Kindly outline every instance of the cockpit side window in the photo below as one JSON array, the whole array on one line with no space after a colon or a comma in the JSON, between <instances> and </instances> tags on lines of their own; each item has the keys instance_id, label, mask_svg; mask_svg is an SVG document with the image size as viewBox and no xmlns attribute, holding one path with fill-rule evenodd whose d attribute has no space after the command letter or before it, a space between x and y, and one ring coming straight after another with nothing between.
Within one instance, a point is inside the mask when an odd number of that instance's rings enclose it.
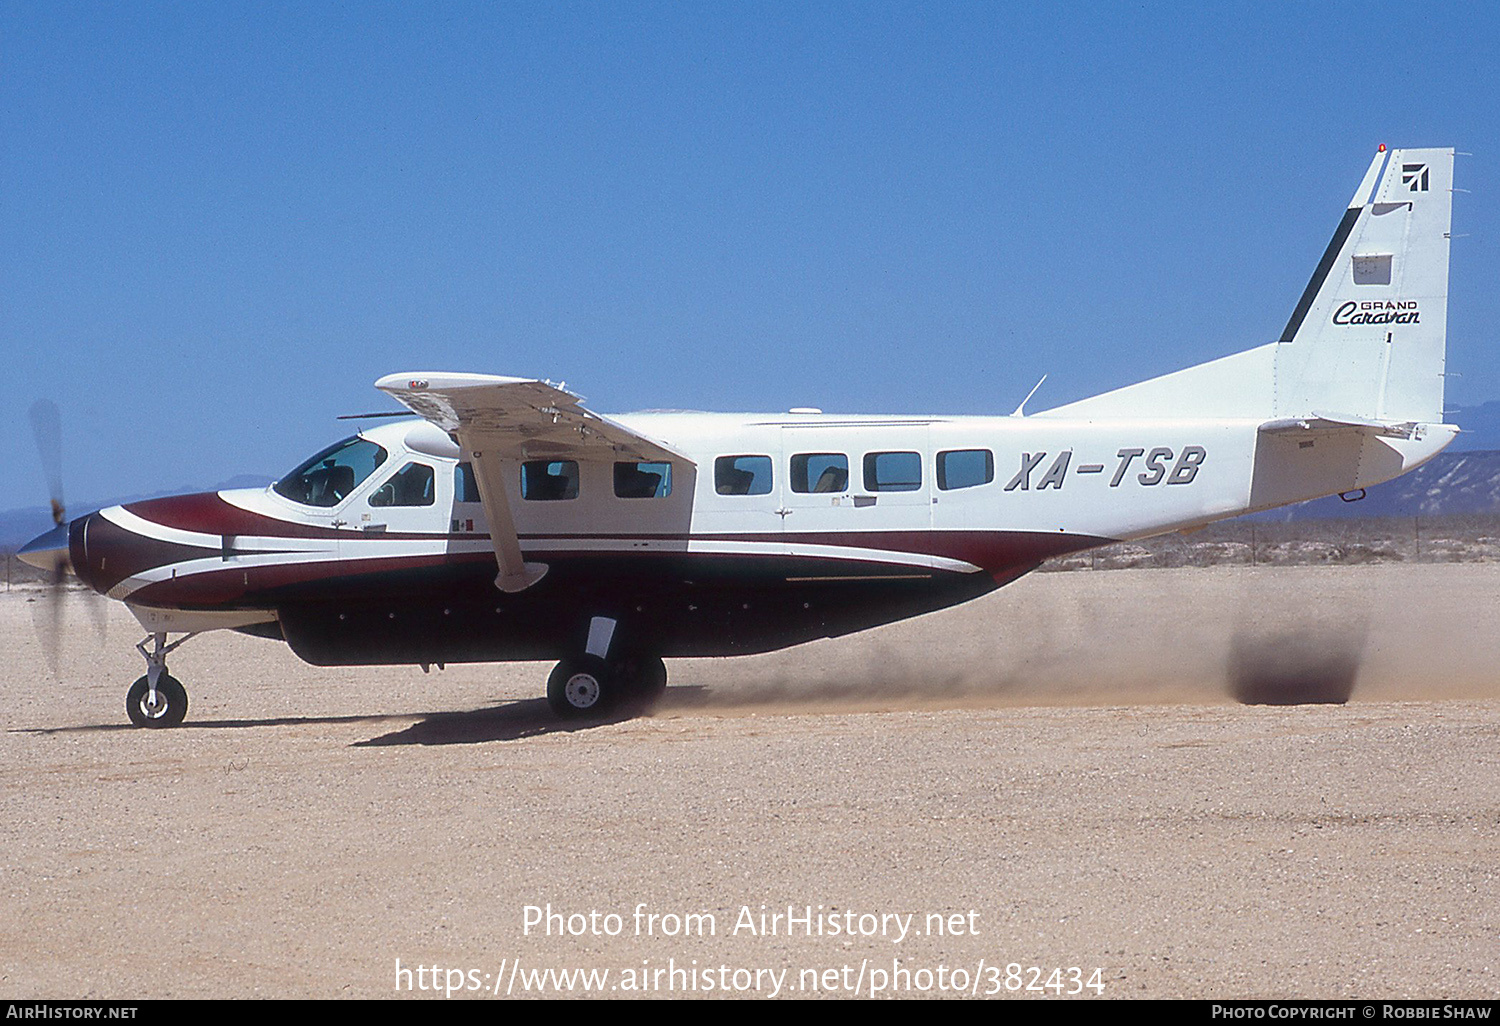
<instances>
[{"instance_id":1,"label":"cockpit side window","mask_svg":"<svg viewBox=\"0 0 1500 1026\"><path fill-rule=\"evenodd\" d=\"M370 507L413 507L434 505L435 468L421 463L411 462L406 465L370 495L369 502Z\"/></svg>"},{"instance_id":2,"label":"cockpit side window","mask_svg":"<svg viewBox=\"0 0 1500 1026\"><path fill-rule=\"evenodd\" d=\"M273 487L275 492L297 503L314 507L331 508L341 502L387 460L387 451L379 445L356 436L342 441L322 451L279 480Z\"/></svg>"}]
</instances>

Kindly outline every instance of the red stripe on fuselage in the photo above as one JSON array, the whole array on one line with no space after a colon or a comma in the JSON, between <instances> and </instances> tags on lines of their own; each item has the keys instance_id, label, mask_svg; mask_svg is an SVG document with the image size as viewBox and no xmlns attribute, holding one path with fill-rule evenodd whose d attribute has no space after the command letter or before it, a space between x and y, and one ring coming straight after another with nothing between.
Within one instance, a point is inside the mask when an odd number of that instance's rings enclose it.
<instances>
[{"instance_id":1,"label":"red stripe on fuselage","mask_svg":"<svg viewBox=\"0 0 1500 1026\"><path fill-rule=\"evenodd\" d=\"M334 528L311 525L270 517L243 509L225 501L217 492L207 492L160 498L125 504L123 508L145 520L174 529L220 535L315 538L337 536L343 533Z\"/></svg>"}]
</instances>

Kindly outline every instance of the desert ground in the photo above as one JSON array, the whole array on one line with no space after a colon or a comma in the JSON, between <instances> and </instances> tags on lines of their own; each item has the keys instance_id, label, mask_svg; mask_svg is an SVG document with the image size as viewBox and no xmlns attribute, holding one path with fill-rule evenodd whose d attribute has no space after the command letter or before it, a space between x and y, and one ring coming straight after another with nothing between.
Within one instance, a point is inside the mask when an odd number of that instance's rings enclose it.
<instances>
[{"instance_id":1,"label":"desert ground","mask_svg":"<svg viewBox=\"0 0 1500 1026\"><path fill-rule=\"evenodd\" d=\"M162 732L128 727L122 698L144 665L131 646L143 634L117 602L97 620L83 594L66 596L56 654L37 639L52 616L43 592L25 586L0 595L4 696L0 759L0 998L442 997L575 993L543 970L610 970L596 988L606 994L869 995L882 978L888 994L1117 997L1499 997L1500 978L1500 563L1336 566L1224 566L1034 574L972 605L763 657L669 662L673 687L654 715L560 725L541 701L545 664L327 669L304 666L280 643L222 632L190 640L170 664L192 695L187 724Z\"/></svg>"}]
</instances>

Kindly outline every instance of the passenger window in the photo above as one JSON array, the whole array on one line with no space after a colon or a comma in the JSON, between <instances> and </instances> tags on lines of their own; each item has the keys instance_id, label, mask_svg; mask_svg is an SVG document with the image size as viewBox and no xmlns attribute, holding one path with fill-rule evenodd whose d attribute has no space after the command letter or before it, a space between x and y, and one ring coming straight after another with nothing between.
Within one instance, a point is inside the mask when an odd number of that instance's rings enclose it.
<instances>
[{"instance_id":1,"label":"passenger window","mask_svg":"<svg viewBox=\"0 0 1500 1026\"><path fill-rule=\"evenodd\" d=\"M940 452L937 457L937 485L940 490L962 489L990 483L994 478L994 467L993 454L988 450L960 450Z\"/></svg>"},{"instance_id":2,"label":"passenger window","mask_svg":"<svg viewBox=\"0 0 1500 1026\"><path fill-rule=\"evenodd\" d=\"M371 494L369 501L370 507L405 507L428 506L434 504L434 469L428 465L412 462L405 466Z\"/></svg>"},{"instance_id":3,"label":"passenger window","mask_svg":"<svg viewBox=\"0 0 1500 1026\"><path fill-rule=\"evenodd\" d=\"M848 458L843 454L819 454L796 454L790 460L791 488L796 493L839 493L848 490Z\"/></svg>"},{"instance_id":4,"label":"passenger window","mask_svg":"<svg viewBox=\"0 0 1500 1026\"><path fill-rule=\"evenodd\" d=\"M455 500L461 502L472 502L476 503L481 501L476 478L470 463L465 462L457 465L455 472Z\"/></svg>"},{"instance_id":5,"label":"passenger window","mask_svg":"<svg viewBox=\"0 0 1500 1026\"><path fill-rule=\"evenodd\" d=\"M772 462L769 456L751 455L717 457L715 464L715 488L719 495L761 495L770 493L772 486Z\"/></svg>"},{"instance_id":6,"label":"passenger window","mask_svg":"<svg viewBox=\"0 0 1500 1026\"><path fill-rule=\"evenodd\" d=\"M521 490L523 499L541 501L571 500L578 496L579 486L578 462L570 460L542 460L523 462L521 470Z\"/></svg>"},{"instance_id":7,"label":"passenger window","mask_svg":"<svg viewBox=\"0 0 1500 1026\"><path fill-rule=\"evenodd\" d=\"M883 452L866 454L863 463L864 485L868 491L913 491L921 488L921 458L916 452Z\"/></svg>"},{"instance_id":8,"label":"passenger window","mask_svg":"<svg viewBox=\"0 0 1500 1026\"><path fill-rule=\"evenodd\" d=\"M663 498L669 495L671 490L671 463L650 463L616 462L614 466L614 491L616 496L622 498Z\"/></svg>"}]
</instances>

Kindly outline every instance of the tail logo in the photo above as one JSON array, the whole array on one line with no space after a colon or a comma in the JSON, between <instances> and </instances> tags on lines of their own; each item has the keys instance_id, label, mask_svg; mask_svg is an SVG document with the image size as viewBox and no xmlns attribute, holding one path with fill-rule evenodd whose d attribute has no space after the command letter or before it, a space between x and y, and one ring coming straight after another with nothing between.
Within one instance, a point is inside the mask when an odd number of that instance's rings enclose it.
<instances>
[{"instance_id":1,"label":"tail logo","mask_svg":"<svg viewBox=\"0 0 1500 1026\"><path fill-rule=\"evenodd\" d=\"M1402 164L1402 184L1408 186L1411 192L1424 192L1429 191L1429 169L1427 164Z\"/></svg>"},{"instance_id":2,"label":"tail logo","mask_svg":"<svg viewBox=\"0 0 1500 1026\"><path fill-rule=\"evenodd\" d=\"M1356 325L1413 324L1420 323L1420 314L1416 300L1398 301L1349 301L1342 304L1335 310L1331 321L1336 325Z\"/></svg>"}]
</instances>

